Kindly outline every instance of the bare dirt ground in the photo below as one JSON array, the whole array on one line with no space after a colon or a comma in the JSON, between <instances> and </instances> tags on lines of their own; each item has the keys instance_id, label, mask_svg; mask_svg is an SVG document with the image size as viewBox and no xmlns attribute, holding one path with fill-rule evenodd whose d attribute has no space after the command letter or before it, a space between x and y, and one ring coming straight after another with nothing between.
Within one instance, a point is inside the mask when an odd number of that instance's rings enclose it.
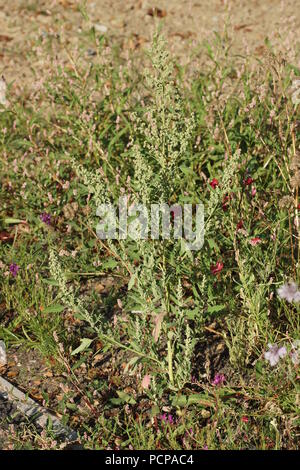
<instances>
[{"instance_id":1,"label":"bare dirt ground","mask_svg":"<svg viewBox=\"0 0 300 470\"><path fill-rule=\"evenodd\" d=\"M147 45L157 22L162 20L164 33L168 39L170 50L184 62L193 48L204 40L212 38L215 33L223 34L226 24L230 39L236 52L244 54L251 52L259 56L264 52L264 41L267 37L277 49L282 49L286 56L293 52L300 44L300 0L145 0L86 0L86 9L89 19L83 17L80 11L81 0L0 0L0 73L4 74L8 82L13 82L12 89L18 95L27 87L31 89L34 82L47 72L47 60L37 45L37 41L44 43L49 39L53 39L50 53L62 57L76 48L92 25L100 32L105 30L104 34L121 45L123 49L135 50Z\"/></svg>"}]
</instances>

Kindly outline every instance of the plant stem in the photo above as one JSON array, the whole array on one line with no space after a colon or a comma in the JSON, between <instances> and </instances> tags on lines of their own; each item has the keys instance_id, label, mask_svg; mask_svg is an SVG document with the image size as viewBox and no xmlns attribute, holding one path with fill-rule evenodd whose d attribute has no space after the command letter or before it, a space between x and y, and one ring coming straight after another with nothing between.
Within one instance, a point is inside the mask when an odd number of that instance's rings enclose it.
<instances>
[{"instance_id":1,"label":"plant stem","mask_svg":"<svg viewBox=\"0 0 300 470\"><path fill-rule=\"evenodd\" d=\"M174 380L173 374L172 359L172 349L171 340L169 339L167 344L168 350L168 372L170 381L173 386Z\"/></svg>"}]
</instances>

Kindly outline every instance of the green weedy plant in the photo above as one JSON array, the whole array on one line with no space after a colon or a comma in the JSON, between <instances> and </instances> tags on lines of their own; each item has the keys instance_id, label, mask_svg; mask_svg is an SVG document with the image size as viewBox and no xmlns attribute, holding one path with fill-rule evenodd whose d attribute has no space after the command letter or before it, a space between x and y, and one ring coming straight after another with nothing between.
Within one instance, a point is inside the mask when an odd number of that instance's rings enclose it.
<instances>
[{"instance_id":1,"label":"green weedy plant","mask_svg":"<svg viewBox=\"0 0 300 470\"><path fill-rule=\"evenodd\" d=\"M188 250L183 240L107 240L104 245L130 274L127 297L124 302L125 320L117 317L117 323L113 329L101 318L95 318L75 295L72 288L68 287L61 267L53 250L50 255L50 274L59 283L60 297L66 306L76 311L108 345L119 347L132 353L127 369L143 371L145 376L152 377L150 391L155 399L159 397L158 383L165 382L172 390L178 390L191 380L192 360L195 346L202 332L204 306L207 301L205 274L195 276L203 264L203 251L196 254ZM182 202L186 176L180 169L181 162L188 159L195 126L193 115L186 116L184 105L174 79L172 64L166 51L164 39L157 33L154 37L150 55L152 66L145 74L147 88L150 93L149 101L142 114L133 114L134 132L131 138L131 158L128 173L131 177L127 189L134 203L143 203L150 214L150 204ZM207 207L207 230L209 234L221 214L219 200L233 188L233 178L239 159L238 151L228 161L218 188L211 192ZM72 159L73 166L84 183L94 195L96 205L106 202L117 203L110 200L103 178L88 171ZM198 291L193 285L194 298L188 299L184 285L187 279L197 283ZM200 192L192 202L201 202ZM81 350L92 342L85 339ZM190 303L194 306L191 312Z\"/></svg>"},{"instance_id":2,"label":"green weedy plant","mask_svg":"<svg viewBox=\"0 0 300 470\"><path fill-rule=\"evenodd\" d=\"M262 345L266 344L266 339L271 329L271 324L268 317L268 309L267 302L269 289L272 283L269 279L272 269L275 265L276 260L270 256L270 260L261 269L260 277L252 270L252 263L257 267L260 263L259 259L254 260L248 252L243 258L235 242L235 253L237 265L238 265L241 308L243 315L229 315L226 320L230 338L224 333L225 341L229 350L230 358L231 363L236 366L243 366L248 365L260 349Z\"/></svg>"}]
</instances>

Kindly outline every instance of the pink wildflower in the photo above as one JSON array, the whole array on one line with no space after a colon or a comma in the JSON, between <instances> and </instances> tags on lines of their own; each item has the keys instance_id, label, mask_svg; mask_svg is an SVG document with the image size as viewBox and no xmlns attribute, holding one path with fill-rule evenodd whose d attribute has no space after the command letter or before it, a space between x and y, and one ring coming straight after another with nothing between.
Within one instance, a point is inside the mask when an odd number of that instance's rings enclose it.
<instances>
[{"instance_id":1,"label":"pink wildflower","mask_svg":"<svg viewBox=\"0 0 300 470\"><path fill-rule=\"evenodd\" d=\"M257 237L250 239L250 241L249 241L252 246L256 246L257 244L261 243L262 239L261 241L261 238Z\"/></svg>"},{"instance_id":2,"label":"pink wildflower","mask_svg":"<svg viewBox=\"0 0 300 470\"><path fill-rule=\"evenodd\" d=\"M285 347L285 346L280 347L275 344L273 345L269 343L269 345L268 343L269 350L264 353L264 358L269 362L272 367L276 365L279 361L282 358L287 355L287 351Z\"/></svg>"},{"instance_id":3,"label":"pink wildflower","mask_svg":"<svg viewBox=\"0 0 300 470\"><path fill-rule=\"evenodd\" d=\"M221 385L225 382L226 379L224 374L221 374L217 373L214 378L212 382L212 385L216 386Z\"/></svg>"},{"instance_id":4,"label":"pink wildflower","mask_svg":"<svg viewBox=\"0 0 300 470\"><path fill-rule=\"evenodd\" d=\"M296 284L297 283L292 282L291 283L287 283L282 285L277 291L278 295L281 299L285 299L289 302L294 302L292 301L299 302L300 300L300 293Z\"/></svg>"},{"instance_id":5,"label":"pink wildflower","mask_svg":"<svg viewBox=\"0 0 300 470\"><path fill-rule=\"evenodd\" d=\"M254 182L253 178L249 177L244 180L244 184L245 186L249 186Z\"/></svg>"},{"instance_id":6,"label":"pink wildflower","mask_svg":"<svg viewBox=\"0 0 300 470\"><path fill-rule=\"evenodd\" d=\"M18 272L20 268L21 267L16 264L17 263L14 263L10 264L9 270L13 277L16 277Z\"/></svg>"},{"instance_id":7,"label":"pink wildflower","mask_svg":"<svg viewBox=\"0 0 300 470\"><path fill-rule=\"evenodd\" d=\"M219 183L217 179L215 178L213 178L213 180L209 182L210 186L214 189L219 185Z\"/></svg>"},{"instance_id":8,"label":"pink wildflower","mask_svg":"<svg viewBox=\"0 0 300 470\"><path fill-rule=\"evenodd\" d=\"M221 272L224 266L224 264L220 261L218 261L215 265L211 265L210 270L213 275L215 275Z\"/></svg>"}]
</instances>

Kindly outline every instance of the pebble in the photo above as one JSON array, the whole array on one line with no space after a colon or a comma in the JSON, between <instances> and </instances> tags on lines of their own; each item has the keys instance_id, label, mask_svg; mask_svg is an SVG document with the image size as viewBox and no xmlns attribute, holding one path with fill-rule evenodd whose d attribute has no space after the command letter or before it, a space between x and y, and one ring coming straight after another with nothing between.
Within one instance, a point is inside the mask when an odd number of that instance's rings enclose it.
<instances>
[{"instance_id":1,"label":"pebble","mask_svg":"<svg viewBox=\"0 0 300 470\"><path fill-rule=\"evenodd\" d=\"M1 77L0 75L0 104L4 106L7 106L8 104L8 102L6 98L6 92L7 88L5 80L3 76Z\"/></svg>"},{"instance_id":2,"label":"pebble","mask_svg":"<svg viewBox=\"0 0 300 470\"><path fill-rule=\"evenodd\" d=\"M87 50L87 55L90 57L96 56L97 52L96 54L96 51L90 48Z\"/></svg>"},{"instance_id":3,"label":"pebble","mask_svg":"<svg viewBox=\"0 0 300 470\"><path fill-rule=\"evenodd\" d=\"M108 29L106 25L96 23L95 25L94 23L94 27L97 32L104 34L106 33Z\"/></svg>"},{"instance_id":4,"label":"pebble","mask_svg":"<svg viewBox=\"0 0 300 470\"><path fill-rule=\"evenodd\" d=\"M7 364L7 359L5 343L2 341L0 341L0 366L3 366Z\"/></svg>"}]
</instances>

